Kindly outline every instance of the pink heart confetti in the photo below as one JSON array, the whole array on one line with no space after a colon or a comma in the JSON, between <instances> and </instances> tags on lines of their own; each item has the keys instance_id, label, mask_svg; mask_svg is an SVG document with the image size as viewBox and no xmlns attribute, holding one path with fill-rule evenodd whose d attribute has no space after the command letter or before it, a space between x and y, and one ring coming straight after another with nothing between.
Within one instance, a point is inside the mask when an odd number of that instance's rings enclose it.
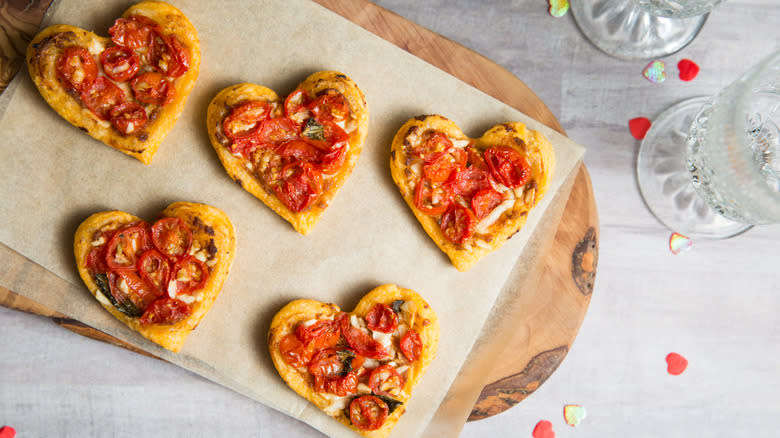
<instances>
[{"instance_id":1,"label":"pink heart confetti","mask_svg":"<svg viewBox=\"0 0 780 438\"><path fill-rule=\"evenodd\" d=\"M677 65L679 72L679 76L680 80L685 81L690 81L694 79L698 74L700 69L696 63L689 59L682 59Z\"/></svg>"},{"instance_id":2,"label":"pink heart confetti","mask_svg":"<svg viewBox=\"0 0 780 438\"><path fill-rule=\"evenodd\" d=\"M15 429L9 426L3 426L0 430L0 438L13 438L17 435Z\"/></svg>"},{"instance_id":3,"label":"pink heart confetti","mask_svg":"<svg viewBox=\"0 0 780 438\"><path fill-rule=\"evenodd\" d=\"M676 255L688 250L692 247L693 243L690 238L677 232L673 232L670 236L669 241L669 248L672 253Z\"/></svg>"},{"instance_id":4,"label":"pink heart confetti","mask_svg":"<svg viewBox=\"0 0 780 438\"><path fill-rule=\"evenodd\" d=\"M637 117L629 120L629 128L631 133L634 138L640 140L644 139L647 132L650 128L652 124L648 118L644 117Z\"/></svg>"},{"instance_id":5,"label":"pink heart confetti","mask_svg":"<svg viewBox=\"0 0 780 438\"><path fill-rule=\"evenodd\" d=\"M555 434L552 428L552 423L546 420L542 420L537 423L534 429L532 434L533 438L555 438Z\"/></svg>"},{"instance_id":6,"label":"pink heart confetti","mask_svg":"<svg viewBox=\"0 0 780 438\"><path fill-rule=\"evenodd\" d=\"M679 375L684 372L687 367L688 363L687 359L679 354L673 352L666 355L667 368L667 372L672 375Z\"/></svg>"},{"instance_id":7,"label":"pink heart confetti","mask_svg":"<svg viewBox=\"0 0 780 438\"><path fill-rule=\"evenodd\" d=\"M578 426L581 422L587 415L586 411L584 407L580 405L570 404L564 405L564 419L568 425L574 427Z\"/></svg>"},{"instance_id":8,"label":"pink heart confetti","mask_svg":"<svg viewBox=\"0 0 780 438\"><path fill-rule=\"evenodd\" d=\"M549 12L552 16L557 18L565 15L569 9L569 4L568 0L549 0Z\"/></svg>"},{"instance_id":9,"label":"pink heart confetti","mask_svg":"<svg viewBox=\"0 0 780 438\"><path fill-rule=\"evenodd\" d=\"M665 65L663 61L658 60L654 60L647 65L643 71L643 76L648 80L653 83L661 83L665 81L666 77L665 69Z\"/></svg>"}]
</instances>

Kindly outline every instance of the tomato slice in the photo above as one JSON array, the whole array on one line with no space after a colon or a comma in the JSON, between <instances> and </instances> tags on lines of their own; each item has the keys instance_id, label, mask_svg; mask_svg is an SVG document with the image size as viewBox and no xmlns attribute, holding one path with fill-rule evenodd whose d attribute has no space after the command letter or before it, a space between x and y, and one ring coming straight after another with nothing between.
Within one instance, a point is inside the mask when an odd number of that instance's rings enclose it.
<instances>
[{"instance_id":1,"label":"tomato slice","mask_svg":"<svg viewBox=\"0 0 780 438\"><path fill-rule=\"evenodd\" d=\"M345 120L348 116L350 112L350 107L345 97L340 93L333 89L329 89L322 94L313 99L308 106L312 113L315 119L321 123L325 122L340 121Z\"/></svg>"},{"instance_id":2,"label":"tomato slice","mask_svg":"<svg viewBox=\"0 0 780 438\"><path fill-rule=\"evenodd\" d=\"M224 134L232 141L249 137L257 133L261 124L270 114L271 107L267 102L261 101L248 101L238 105L232 109L228 116L223 121L222 126Z\"/></svg>"},{"instance_id":3,"label":"tomato slice","mask_svg":"<svg viewBox=\"0 0 780 438\"><path fill-rule=\"evenodd\" d=\"M347 146L343 145L333 149L324 155L320 161L321 170L323 174L330 175L337 173L343 166L345 162Z\"/></svg>"},{"instance_id":4,"label":"tomato slice","mask_svg":"<svg viewBox=\"0 0 780 438\"><path fill-rule=\"evenodd\" d=\"M351 353L347 350L341 350L337 348L326 348L315 353L308 365L308 370L313 378L313 384L315 392L321 392L332 393L342 397L356 392L358 382L357 373L351 370L347 371L346 366L343 360L344 353Z\"/></svg>"},{"instance_id":5,"label":"tomato slice","mask_svg":"<svg viewBox=\"0 0 780 438\"><path fill-rule=\"evenodd\" d=\"M303 140L291 140L280 145L276 151L279 155L288 160L295 161L318 162L323 155L322 151L313 145Z\"/></svg>"},{"instance_id":6,"label":"tomato slice","mask_svg":"<svg viewBox=\"0 0 780 438\"><path fill-rule=\"evenodd\" d=\"M503 202L503 196L495 190L491 188L486 188L475 193L471 201L472 209L477 219L481 219L488 215L494 209Z\"/></svg>"},{"instance_id":7,"label":"tomato slice","mask_svg":"<svg viewBox=\"0 0 780 438\"><path fill-rule=\"evenodd\" d=\"M467 154L463 149L457 148L451 148L432 157L430 161L423 166L423 173L427 179L433 182L444 182L448 180L453 172L457 172L465 168L467 159Z\"/></svg>"},{"instance_id":8,"label":"tomato slice","mask_svg":"<svg viewBox=\"0 0 780 438\"><path fill-rule=\"evenodd\" d=\"M387 418L389 411L388 405L383 401L377 397L370 395L366 395L354 398L349 407L349 415L351 423L356 427L362 430L377 430L383 425Z\"/></svg>"},{"instance_id":9,"label":"tomato slice","mask_svg":"<svg viewBox=\"0 0 780 438\"><path fill-rule=\"evenodd\" d=\"M478 191L491 188L490 177L488 172L475 166L471 166L457 173L453 179L452 188L453 192L467 199L472 197Z\"/></svg>"},{"instance_id":10,"label":"tomato slice","mask_svg":"<svg viewBox=\"0 0 780 438\"><path fill-rule=\"evenodd\" d=\"M147 121L147 117L145 109L137 103L131 102L125 102L117 105L110 110L110 119L112 124L116 130L125 135L129 135L144 127Z\"/></svg>"},{"instance_id":11,"label":"tomato slice","mask_svg":"<svg viewBox=\"0 0 780 438\"><path fill-rule=\"evenodd\" d=\"M189 62L190 60L188 52L175 35L164 35L157 31L152 31L149 58L149 63L158 71L166 76L174 78L181 76L189 69Z\"/></svg>"},{"instance_id":12,"label":"tomato slice","mask_svg":"<svg viewBox=\"0 0 780 438\"><path fill-rule=\"evenodd\" d=\"M374 394L385 396L393 398L398 398L403 389L405 380L398 372L395 367L388 364L384 364L374 369L371 373L369 379L369 386Z\"/></svg>"},{"instance_id":13,"label":"tomato slice","mask_svg":"<svg viewBox=\"0 0 780 438\"><path fill-rule=\"evenodd\" d=\"M437 157L441 153L450 149L453 148L453 144L445 134L441 132L433 130L427 130L422 135L421 144L409 151L411 154L423 159L423 161L428 162Z\"/></svg>"},{"instance_id":14,"label":"tomato slice","mask_svg":"<svg viewBox=\"0 0 780 438\"><path fill-rule=\"evenodd\" d=\"M127 81L134 77L139 70L140 66L140 57L131 49L120 46L113 46L104 50L100 56L100 60L106 75L111 79L118 82Z\"/></svg>"},{"instance_id":15,"label":"tomato slice","mask_svg":"<svg viewBox=\"0 0 780 438\"><path fill-rule=\"evenodd\" d=\"M306 348L313 351L317 351L325 348L334 347L339 341L341 337L340 327L335 320L319 320L314 323L307 325L303 323L299 324L296 329L296 336Z\"/></svg>"},{"instance_id":16,"label":"tomato slice","mask_svg":"<svg viewBox=\"0 0 780 438\"><path fill-rule=\"evenodd\" d=\"M334 394L341 397L356 393L359 380L357 373L351 371L342 376L325 377L321 376L313 376L313 387L316 392Z\"/></svg>"},{"instance_id":17,"label":"tomato slice","mask_svg":"<svg viewBox=\"0 0 780 438\"><path fill-rule=\"evenodd\" d=\"M464 207L458 203L453 203L446 212L442 215L441 222L441 229L444 237L454 243L461 244L467 239L473 235L476 225L476 219L474 215L468 208Z\"/></svg>"},{"instance_id":18,"label":"tomato slice","mask_svg":"<svg viewBox=\"0 0 780 438\"><path fill-rule=\"evenodd\" d=\"M165 255L173 260L183 257L189 252L192 242L192 233L189 227L185 224L183 220L177 217L169 217L158 219L151 228L151 238L153 245Z\"/></svg>"},{"instance_id":19,"label":"tomato slice","mask_svg":"<svg viewBox=\"0 0 780 438\"><path fill-rule=\"evenodd\" d=\"M140 312L144 311L151 303L162 295L142 279L135 270L131 270L111 271L108 276L110 291L116 301L126 310L132 309L131 316L140 316Z\"/></svg>"},{"instance_id":20,"label":"tomato slice","mask_svg":"<svg viewBox=\"0 0 780 438\"><path fill-rule=\"evenodd\" d=\"M352 349L357 353L368 358L377 359L383 359L388 357L389 353L380 343L372 338L366 330L352 326L350 322L350 316L343 312L337 319L341 329L342 334Z\"/></svg>"},{"instance_id":21,"label":"tomato slice","mask_svg":"<svg viewBox=\"0 0 780 438\"><path fill-rule=\"evenodd\" d=\"M112 27L108 31L113 42L118 45L132 49L140 49L150 45L152 32L159 30L159 25L154 21L144 16L134 15L126 18L120 18L115 21Z\"/></svg>"},{"instance_id":22,"label":"tomato slice","mask_svg":"<svg viewBox=\"0 0 780 438\"><path fill-rule=\"evenodd\" d=\"M415 206L422 212L428 215L435 216L444 213L452 202L451 194L446 185L434 183L422 177L415 188L415 194L414 198Z\"/></svg>"},{"instance_id":23,"label":"tomato slice","mask_svg":"<svg viewBox=\"0 0 780 438\"><path fill-rule=\"evenodd\" d=\"M187 304L180 300L168 297L164 297L153 302L144 312L140 319L142 325L158 324L161 325L169 325L177 323L187 318L192 312L192 308Z\"/></svg>"},{"instance_id":24,"label":"tomato slice","mask_svg":"<svg viewBox=\"0 0 780 438\"><path fill-rule=\"evenodd\" d=\"M297 89L286 97L284 104L284 116L297 124L301 124L309 117L310 111L308 107L309 99L308 95L303 89Z\"/></svg>"},{"instance_id":25,"label":"tomato slice","mask_svg":"<svg viewBox=\"0 0 780 438\"><path fill-rule=\"evenodd\" d=\"M492 147L485 150L484 154L484 158L491 173L495 179L505 186L510 188L514 188L524 185L530 176L530 165L526 159L519 152L512 148L503 146L504 147Z\"/></svg>"},{"instance_id":26,"label":"tomato slice","mask_svg":"<svg viewBox=\"0 0 780 438\"><path fill-rule=\"evenodd\" d=\"M269 145L277 146L287 141L299 139L300 127L291 120L286 118L277 117L275 118L268 119L262 122L258 132L259 140L262 143L271 144Z\"/></svg>"},{"instance_id":27,"label":"tomato slice","mask_svg":"<svg viewBox=\"0 0 780 438\"><path fill-rule=\"evenodd\" d=\"M408 330L402 337L399 344L402 354L411 362L415 362L421 356L422 350L422 342L418 333L413 330Z\"/></svg>"},{"instance_id":28,"label":"tomato slice","mask_svg":"<svg viewBox=\"0 0 780 438\"><path fill-rule=\"evenodd\" d=\"M278 198L291 210L295 212L299 212L309 207L319 196L322 190L321 173L312 163L300 161L296 161L285 165L282 169L282 179L281 183L274 186L274 191Z\"/></svg>"},{"instance_id":29,"label":"tomato slice","mask_svg":"<svg viewBox=\"0 0 780 438\"><path fill-rule=\"evenodd\" d=\"M468 156L468 164L473 167L483 170L487 172L489 170L481 154L477 149L472 146L469 146L466 148Z\"/></svg>"},{"instance_id":30,"label":"tomato slice","mask_svg":"<svg viewBox=\"0 0 780 438\"><path fill-rule=\"evenodd\" d=\"M376 303L371 309L365 317L367 327L371 330L386 333L392 333L398 328L398 318L395 312L388 306L382 303Z\"/></svg>"},{"instance_id":31,"label":"tomato slice","mask_svg":"<svg viewBox=\"0 0 780 438\"><path fill-rule=\"evenodd\" d=\"M202 288L209 277L208 267L204 263L193 256L186 256L175 263L171 272L170 281L176 281L176 294L189 294Z\"/></svg>"},{"instance_id":32,"label":"tomato slice","mask_svg":"<svg viewBox=\"0 0 780 438\"><path fill-rule=\"evenodd\" d=\"M308 368L309 373L314 376L327 377L332 377L340 375L344 369L344 365L339 354L339 349L335 348L328 348L319 351L313 356Z\"/></svg>"},{"instance_id":33,"label":"tomato slice","mask_svg":"<svg viewBox=\"0 0 780 438\"><path fill-rule=\"evenodd\" d=\"M124 91L106 77L100 75L92 84L89 88L81 92L80 96L86 107L102 120L110 120L110 110L117 105L124 102L126 98Z\"/></svg>"},{"instance_id":34,"label":"tomato slice","mask_svg":"<svg viewBox=\"0 0 780 438\"><path fill-rule=\"evenodd\" d=\"M296 368L307 367L314 353L314 351L307 348L304 345L298 338L295 333L289 333L280 339L279 351L285 362Z\"/></svg>"},{"instance_id":35,"label":"tomato slice","mask_svg":"<svg viewBox=\"0 0 780 438\"><path fill-rule=\"evenodd\" d=\"M135 99L142 103L163 106L169 104L173 99L175 95L175 89L170 81L166 77L159 73L153 72L146 72L135 77L131 82L131 86Z\"/></svg>"},{"instance_id":36,"label":"tomato slice","mask_svg":"<svg viewBox=\"0 0 780 438\"><path fill-rule=\"evenodd\" d=\"M156 249L149 249L138 258L137 269L140 276L146 283L155 288L160 295L166 293L167 287L169 281L171 269L171 265L163 254Z\"/></svg>"},{"instance_id":37,"label":"tomato slice","mask_svg":"<svg viewBox=\"0 0 780 438\"><path fill-rule=\"evenodd\" d=\"M106 250L106 263L109 268L113 270L135 270L137 265L137 260L150 246L147 232L145 227L141 225L133 225L125 228L116 232L109 241Z\"/></svg>"},{"instance_id":38,"label":"tomato slice","mask_svg":"<svg viewBox=\"0 0 780 438\"><path fill-rule=\"evenodd\" d=\"M56 68L56 72L57 76L66 88L75 90L80 93L90 88L97 77L98 72L98 68L94 59L87 49L77 46L71 46L64 49L63 53L59 56Z\"/></svg>"}]
</instances>

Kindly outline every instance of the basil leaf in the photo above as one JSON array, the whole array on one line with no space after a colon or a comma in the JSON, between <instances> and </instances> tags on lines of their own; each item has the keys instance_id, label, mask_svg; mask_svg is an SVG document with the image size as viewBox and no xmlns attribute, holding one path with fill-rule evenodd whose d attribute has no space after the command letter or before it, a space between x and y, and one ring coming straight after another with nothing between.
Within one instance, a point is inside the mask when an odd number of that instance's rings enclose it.
<instances>
[{"instance_id":1,"label":"basil leaf","mask_svg":"<svg viewBox=\"0 0 780 438\"><path fill-rule=\"evenodd\" d=\"M388 406L389 413L393 413L394 410L399 406L403 404L403 402L394 399L383 395L372 394L375 396L385 402Z\"/></svg>"},{"instance_id":2,"label":"basil leaf","mask_svg":"<svg viewBox=\"0 0 780 438\"><path fill-rule=\"evenodd\" d=\"M304 126L302 134L308 138L315 140L325 141L324 129L323 125L319 124L314 118L309 118Z\"/></svg>"},{"instance_id":3,"label":"basil leaf","mask_svg":"<svg viewBox=\"0 0 780 438\"><path fill-rule=\"evenodd\" d=\"M135 306L135 304L127 297L122 297L120 302L111 292L107 276L105 273L94 274L94 279L98 287L100 293L102 293L114 306L117 310L126 315L132 317L137 317L141 316L143 312Z\"/></svg>"},{"instance_id":4,"label":"basil leaf","mask_svg":"<svg viewBox=\"0 0 780 438\"><path fill-rule=\"evenodd\" d=\"M350 350L339 350L337 353L339 360L343 363L343 368L340 374L341 377L343 377L353 370L352 366L352 362L355 357L355 353Z\"/></svg>"},{"instance_id":5,"label":"basil leaf","mask_svg":"<svg viewBox=\"0 0 780 438\"><path fill-rule=\"evenodd\" d=\"M396 314L400 314L401 310L401 306L403 305L404 301L402 300L394 300L391 305L392 309Z\"/></svg>"}]
</instances>

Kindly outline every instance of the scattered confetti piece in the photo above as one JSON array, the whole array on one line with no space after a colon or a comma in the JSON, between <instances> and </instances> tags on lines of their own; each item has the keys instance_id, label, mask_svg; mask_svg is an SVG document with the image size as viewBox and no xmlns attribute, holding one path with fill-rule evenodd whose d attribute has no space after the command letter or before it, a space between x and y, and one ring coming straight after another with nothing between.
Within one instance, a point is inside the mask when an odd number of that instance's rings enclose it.
<instances>
[{"instance_id":1,"label":"scattered confetti piece","mask_svg":"<svg viewBox=\"0 0 780 438\"><path fill-rule=\"evenodd\" d=\"M3 426L0 430L0 438L14 438L16 435L16 430L9 426Z\"/></svg>"},{"instance_id":2,"label":"scattered confetti piece","mask_svg":"<svg viewBox=\"0 0 780 438\"><path fill-rule=\"evenodd\" d=\"M694 79L698 74L700 69L696 63L689 59L682 59L677 65L679 72L679 76L680 80L685 81L690 81Z\"/></svg>"},{"instance_id":3,"label":"scattered confetti piece","mask_svg":"<svg viewBox=\"0 0 780 438\"><path fill-rule=\"evenodd\" d=\"M670 235L669 242L669 248L672 253L676 255L688 250L692 247L693 243L691 239L684 235L675 232Z\"/></svg>"},{"instance_id":4,"label":"scattered confetti piece","mask_svg":"<svg viewBox=\"0 0 780 438\"><path fill-rule=\"evenodd\" d=\"M552 423L546 420L542 420L537 423L534 429L532 434L533 438L555 438L555 434L552 428Z\"/></svg>"},{"instance_id":5,"label":"scattered confetti piece","mask_svg":"<svg viewBox=\"0 0 780 438\"><path fill-rule=\"evenodd\" d=\"M665 69L665 65L663 61L658 60L654 60L647 65L643 71L643 76L648 80L653 83L661 83L665 81L666 77Z\"/></svg>"},{"instance_id":6,"label":"scattered confetti piece","mask_svg":"<svg viewBox=\"0 0 780 438\"><path fill-rule=\"evenodd\" d=\"M679 375L684 372L687 367L688 363L687 359L677 353L672 352L666 356L667 368L667 372L672 375Z\"/></svg>"},{"instance_id":7,"label":"scattered confetti piece","mask_svg":"<svg viewBox=\"0 0 780 438\"><path fill-rule=\"evenodd\" d=\"M566 14L569 9L569 4L568 0L549 0L549 13L554 17L561 17Z\"/></svg>"},{"instance_id":8,"label":"scattered confetti piece","mask_svg":"<svg viewBox=\"0 0 780 438\"><path fill-rule=\"evenodd\" d=\"M585 408L580 405L568 404L564 406L564 417L567 424L573 427L578 426L583 419L586 418L587 414Z\"/></svg>"},{"instance_id":9,"label":"scattered confetti piece","mask_svg":"<svg viewBox=\"0 0 780 438\"><path fill-rule=\"evenodd\" d=\"M629 128L631 133L634 138L640 140L644 139L647 132L651 126L651 122L648 118L644 117L637 117L629 120Z\"/></svg>"}]
</instances>

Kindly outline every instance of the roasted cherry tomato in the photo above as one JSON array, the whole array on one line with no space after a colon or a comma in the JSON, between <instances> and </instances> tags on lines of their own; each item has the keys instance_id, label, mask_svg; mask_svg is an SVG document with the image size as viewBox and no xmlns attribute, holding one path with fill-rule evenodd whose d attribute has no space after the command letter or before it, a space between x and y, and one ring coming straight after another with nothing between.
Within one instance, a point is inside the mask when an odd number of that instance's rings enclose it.
<instances>
[{"instance_id":1,"label":"roasted cherry tomato","mask_svg":"<svg viewBox=\"0 0 780 438\"><path fill-rule=\"evenodd\" d=\"M350 371L342 376L338 375L330 377L317 376L313 376L313 385L315 392L324 393L331 393L341 397L356 393L359 380L357 375L354 371Z\"/></svg>"},{"instance_id":2,"label":"roasted cherry tomato","mask_svg":"<svg viewBox=\"0 0 780 438\"><path fill-rule=\"evenodd\" d=\"M124 102L126 98L124 91L106 77L100 75L87 90L81 92L80 96L86 107L102 120L109 120L111 109L116 106Z\"/></svg>"},{"instance_id":3,"label":"roasted cherry tomato","mask_svg":"<svg viewBox=\"0 0 780 438\"><path fill-rule=\"evenodd\" d=\"M341 329L342 334L352 349L357 353L368 358L377 359L383 359L388 357L389 353L382 344L372 338L366 330L357 327L351 326L349 314L343 313L337 319Z\"/></svg>"},{"instance_id":4,"label":"roasted cherry tomato","mask_svg":"<svg viewBox=\"0 0 780 438\"><path fill-rule=\"evenodd\" d=\"M153 302L144 312L140 319L142 325L156 324L165 325L170 325L181 321L188 317L192 312L192 308L187 304L180 300L168 297L164 297Z\"/></svg>"},{"instance_id":5,"label":"roasted cherry tomato","mask_svg":"<svg viewBox=\"0 0 780 438\"><path fill-rule=\"evenodd\" d=\"M138 260L137 267L138 272L142 279L157 290L161 296L166 293L171 271L171 266L168 260L161 252L153 248L144 252Z\"/></svg>"},{"instance_id":6,"label":"roasted cherry tomato","mask_svg":"<svg viewBox=\"0 0 780 438\"><path fill-rule=\"evenodd\" d=\"M90 88L97 77L98 72L98 68L94 59L87 49L77 46L71 46L64 49L63 53L59 56L56 68L57 76L66 88L75 90L80 93Z\"/></svg>"},{"instance_id":7,"label":"roasted cherry tomato","mask_svg":"<svg viewBox=\"0 0 780 438\"><path fill-rule=\"evenodd\" d=\"M176 293L181 294L189 294L202 288L209 277L208 267L204 263L193 256L186 256L174 264L171 274L170 280L176 282Z\"/></svg>"},{"instance_id":8,"label":"roasted cherry tomato","mask_svg":"<svg viewBox=\"0 0 780 438\"><path fill-rule=\"evenodd\" d=\"M491 188L490 177L488 172L475 166L471 166L461 171L456 174L452 183L452 188L453 192L467 199L471 198L478 191Z\"/></svg>"},{"instance_id":9,"label":"roasted cherry tomato","mask_svg":"<svg viewBox=\"0 0 780 438\"><path fill-rule=\"evenodd\" d=\"M328 377L332 377L340 375L344 369L344 365L339 354L339 349L335 348L328 348L319 351L313 356L308 368L309 373L315 376Z\"/></svg>"},{"instance_id":10,"label":"roasted cherry tomato","mask_svg":"<svg viewBox=\"0 0 780 438\"><path fill-rule=\"evenodd\" d=\"M296 368L307 367L315 351L306 348L294 333L289 333L280 339L279 350L281 355L285 362Z\"/></svg>"},{"instance_id":11,"label":"roasted cherry tomato","mask_svg":"<svg viewBox=\"0 0 780 438\"><path fill-rule=\"evenodd\" d=\"M260 142L264 144L268 144L273 146L277 146L285 142L298 139L300 132L300 127L289 119L278 117L264 120L259 129L258 134Z\"/></svg>"},{"instance_id":12,"label":"roasted cherry tomato","mask_svg":"<svg viewBox=\"0 0 780 438\"><path fill-rule=\"evenodd\" d=\"M388 306L382 303L376 303L371 309L365 317L367 327L374 331L379 331L385 333L392 333L398 328L398 318L395 312Z\"/></svg>"},{"instance_id":13,"label":"roasted cherry tomato","mask_svg":"<svg viewBox=\"0 0 780 438\"><path fill-rule=\"evenodd\" d=\"M470 145L466 148L468 156L468 162L469 166L475 167L479 169L483 170L487 172L489 170L481 154L477 149Z\"/></svg>"},{"instance_id":14,"label":"roasted cherry tomato","mask_svg":"<svg viewBox=\"0 0 780 438\"><path fill-rule=\"evenodd\" d=\"M258 131L262 122L267 119L270 113L270 106L267 102L261 101L247 101L234 107L229 114L223 121L222 125L223 131L228 138L234 142L238 140L245 139L255 135Z\"/></svg>"},{"instance_id":15,"label":"roasted cherry tomato","mask_svg":"<svg viewBox=\"0 0 780 438\"><path fill-rule=\"evenodd\" d=\"M278 198L291 210L295 212L299 212L309 207L319 196L322 191L321 173L312 163L297 161L285 165L282 170L282 181L274 187L274 191Z\"/></svg>"},{"instance_id":16,"label":"roasted cherry tomato","mask_svg":"<svg viewBox=\"0 0 780 438\"><path fill-rule=\"evenodd\" d=\"M402 337L399 344L402 354L411 362L415 362L421 356L422 350L422 342L418 333L413 330L408 330Z\"/></svg>"},{"instance_id":17,"label":"roasted cherry tomato","mask_svg":"<svg viewBox=\"0 0 780 438\"><path fill-rule=\"evenodd\" d=\"M339 396L345 396L356 392L358 381L357 374L353 371L348 371L342 357L348 351L335 348L326 348L315 353L310 362L308 368L309 373L313 375L313 385L316 392L325 392L335 394Z\"/></svg>"},{"instance_id":18,"label":"roasted cherry tomato","mask_svg":"<svg viewBox=\"0 0 780 438\"><path fill-rule=\"evenodd\" d=\"M106 262L108 267L113 270L135 270L137 265L138 258L150 247L148 236L146 229L143 225L134 225L123 229L116 232L109 241L106 250Z\"/></svg>"},{"instance_id":19,"label":"roasted cherry tomato","mask_svg":"<svg viewBox=\"0 0 780 438\"><path fill-rule=\"evenodd\" d=\"M526 159L517 151L509 147L501 146L503 147L492 147L485 150L484 154L484 158L491 173L495 179L505 186L510 188L514 188L524 185L530 176L531 170L530 165Z\"/></svg>"},{"instance_id":20,"label":"roasted cherry tomato","mask_svg":"<svg viewBox=\"0 0 780 438\"><path fill-rule=\"evenodd\" d=\"M166 256L174 260L182 257L188 254L192 243L192 233L189 227L185 224L183 220L177 217L168 217L157 220L151 229L151 238L153 245Z\"/></svg>"},{"instance_id":21,"label":"roasted cherry tomato","mask_svg":"<svg viewBox=\"0 0 780 438\"><path fill-rule=\"evenodd\" d=\"M346 145L342 145L334 148L323 156L320 161L321 170L323 174L330 175L337 173L343 166L346 158Z\"/></svg>"},{"instance_id":22,"label":"roasted cherry tomato","mask_svg":"<svg viewBox=\"0 0 780 438\"><path fill-rule=\"evenodd\" d=\"M346 119L350 112L349 104L344 96L336 90L328 89L322 94L313 99L308 106L310 108L315 119L321 123L335 121L341 121Z\"/></svg>"},{"instance_id":23,"label":"roasted cherry tomato","mask_svg":"<svg viewBox=\"0 0 780 438\"><path fill-rule=\"evenodd\" d=\"M125 270L121 271L113 271L108 274L109 285L111 293L118 303L128 309L128 300L139 313L147 308L150 304L162 295L147 283L133 270Z\"/></svg>"},{"instance_id":24,"label":"roasted cherry tomato","mask_svg":"<svg viewBox=\"0 0 780 438\"><path fill-rule=\"evenodd\" d=\"M481 219L485 217L499 205L503 202L503 196L498 192L491 188L486 188L475 193L471 201L472 209L477 219Z\"/></svg>"},{"instance_id":25,"label":"roasted cherry tomato","mask_svg":"<svg viewBox=\"0 0 780 438\"><path fill-rule=\"evenodd\" d=\"M383 400L371 395L366 395L354 398L349 406L349 415L351 423L356 427L362 430L377 430L384 424L389 412L389 407Z\"/></svg>"},{"instance_id":26,"label":"roasted cherry tomato","mask_svg":"<svg viewBox=\"0 0 780 438\"><path fill-rule=\"evenodd\" d=\"M324 154L322 151L313 145L303 140L290 140L280 145L276 150L277 154L289 161L303 161L315 163L319 161Z\"/></svg>"},{"instance_id":27,"label":"roasted cherry tomato","mask_svg":"<svg viewBox=\"0 0 780 438\"><path fill-rule=\"evenodd\" d=\"M106 258L107 244L111 239L113 232L109 232L97 231L93 236L92 241L95 243L90 251L86 256L85 265L91 274L104 273L109 271Z\"/></svg>"},{"instance_id":28,"label":"roasted cherry tomato","mask_svg":"<svg viewBox=\"0 0 780 438\"><path fill-rule=\"evenodd\" d=\"M113 26L108 31L113 42L118 45L132 49L141 49L150 45L152 32L159 30L159 25L147 17L136 15L125 18L120 18L115 21Z\"/></svg>"},{"instance_id":29,"label":"roasted cherry tomato","mask_svg":"<svg viewBox=\"0 0 780 438\"><path fill-rule=\"evenodd\" d=\"M395 367L388 364L384 364L374 369L371 373L369 379L369 386L374 394L385 396L393 398L398 398L403 389L405 381L403 377L398 372Z\"/></svg>"},{"instance_id":30,"label":"roasted cherry tomato","mask_svg":"<svg viewBox=\"0 0 780 438\"><path fill-rule=\"evenodd\" d=\"M467 239L473 235L476 225L476 219L474 215L469 209L464 207L458 203L453 203L442 216L441 221L441 229L444 237L454 243L461 244Z\"/></svg>"},{"instance_id":31,"label":"roasted cherry tomato","mask_svg":"<svg viewBox=\"0 0 780 438\"><path fill-rule=\"evenodd\" d=\"M131 86L135 99L142 103L163 106L169 104L173 99L175 95L175 90L173 85L166 77L159 73L153 72L146 72L135 77L131 82Z\"/></svg>"},{"instance_id":32,"label":"roasted cherry tomato","mask_svg":"<svg viewBox=\"0 0 780 438\"><path fill-rule=\"evenodd\" d=\"M308 349L315 351L335 346L339 342L341 335L339 325L333 320L319 320L312 324L308 324L302 323L297 326L296 331L296 335L303 345Z\"/></svg>"},{"instance_id":33,"label":"roasted cherry tomato","mask_svg":"<svg viewBox=\"0 0 780 438\"><path fill-rule=\"evenodd\" d=\"M421 143L410 151L410 153L422 159L423 161L428 162L435 158L439 154L452 148L453 144L445 134L441 132L432 130L427 130L422 134Z\"/></svg>"},{"instance_id":34,"label":"roasted cherry tomato","mask_svg":"<svg viewBox=\"0 0 780 438\"><path fill-rule=\"evenodd\" d=\"M451 193L446 185L434 183L422 177L415 188L414 201L417 208L422 212L428 215L434 216L439 215L445 212L451 203Z\"/></svg>"},{"instance_id":35,"label":"roasted cherry tomato","mask_svg":"<svg viewBox=\"0 0 780 438\"><path fill-rule=\"evenodd\" d=\"M113 80L118 82L127 81L135 76L140 67L140 57L131 49L120 46L113 46L104 50L100 56L100 61L103 66L103 70L108 77Z\"/></svg>"},{"instance_id":36,"label":"roasted cherry tomato","mask_svg":"<svg viewBox=\"0 0 780 438\"><path fill-rule=\"evenodd\" d=\"M298 124L302 124L310 115L310 111L308 107L309 100L308 95L303 89L297 89L287 96L284 103L284 116Z\"/></svg>"},{"instance_id":37,"label":"roasted cherry tomato","mask_svg":"<svg viewBox=\"0 0 780 438\"><path fill-rule=\"evenodd\" d=\"M432 157L423 167L423 173L426 178L433 182L444 182L448 180L453 172L458 172L466 167L467 154L463 149L457 148L451 148Z\"/></svg>"},{"instance_id":38,"label":"roasted cherry tomato","mask_svg":"<svg viewBox=\"0 0 780 438\"><path fill-rule=\"evenodd\" d=\"M147 121L147 116L144 108L138 104L133 102L125 102L117 105L110 110L110 120L115 129L121 133L126 135L130 135L143 128Z\"/></svg>"},{"instance_id":39,"label":"roasted cherry tomato","mask_svg":"<svg viewBox=\"0 0 780 438\"><path fill-rule=\"evenodd\" d=\"M175 78L184 74L189 68L189 62L190 60L188 52L175 35L165 35L156 31L152 32L149 58L149 63L158 71L168 77Z\"/></svg>"}]
</instances>

